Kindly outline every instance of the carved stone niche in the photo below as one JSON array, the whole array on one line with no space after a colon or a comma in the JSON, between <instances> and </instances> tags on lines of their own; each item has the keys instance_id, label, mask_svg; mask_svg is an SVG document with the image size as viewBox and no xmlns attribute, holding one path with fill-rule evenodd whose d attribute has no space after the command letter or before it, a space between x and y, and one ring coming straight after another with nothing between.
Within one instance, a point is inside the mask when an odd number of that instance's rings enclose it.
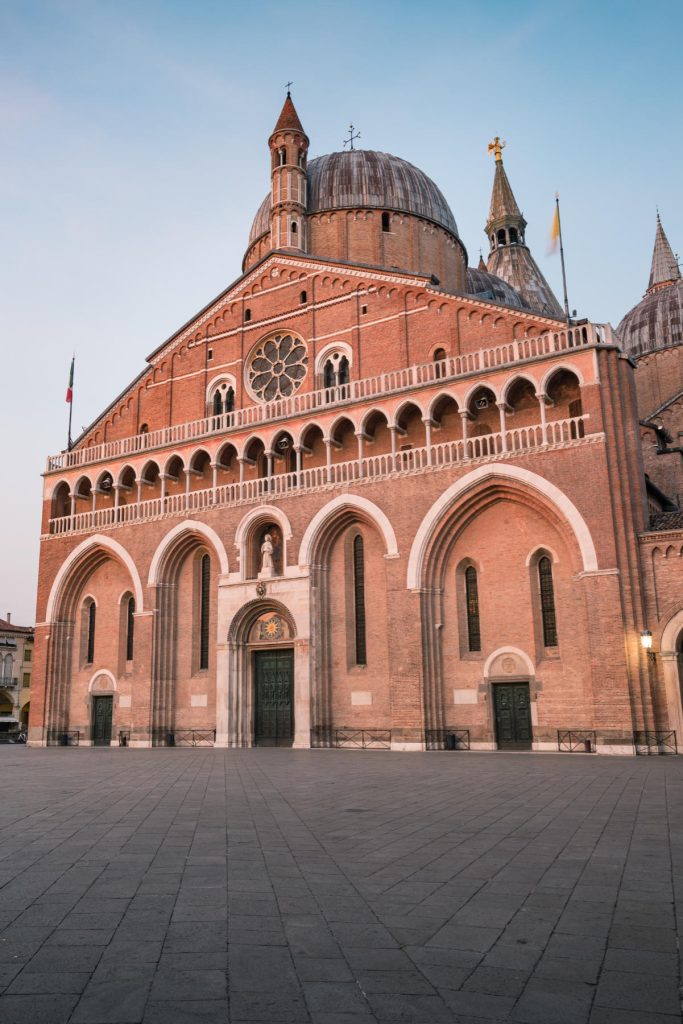
<instances>
[{"instance_id":1,"label":"carved stone niche","mask_svg":"<svg viewBox=\"0 0 683 1024\"><path fill-rule=\"evenodd\" d=\"M286 620L281 616L274 612L267 612L258 617L252 628L250 634L250 643L277 642L289 641L291 638L291 634L289 626Z\"/></svg>"},{"instance_id":2,"label":"carved stone niche","mask_svg":"<svg viewBox=\"0 0 683 1024\"><path fill-rule=\"evenodd\" d=\"M108 693L112 692L114 688L110 677L104 674L100 674L96 678L93 683L91 688L93 693Z\"/></svg>"}]
</instances>

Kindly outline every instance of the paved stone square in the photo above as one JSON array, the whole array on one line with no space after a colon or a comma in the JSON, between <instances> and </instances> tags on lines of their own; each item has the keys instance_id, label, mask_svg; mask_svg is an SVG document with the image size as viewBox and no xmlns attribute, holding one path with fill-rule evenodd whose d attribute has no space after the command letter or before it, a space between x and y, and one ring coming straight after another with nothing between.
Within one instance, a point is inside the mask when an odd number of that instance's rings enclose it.
<instances>
[{"instance_id":1,"label":"paved stone square","mask_svg":"<svg viewBox=\"0 0 683 1024\"><path fill-rule=\"evenodd\" d=\"M583 755L444 753L407 754L330 750L34 749L0 746L3 801L0 818L0 1015L1 1024L208 1024L212 1022L294 1022L304 1024L370 1024L374 1021L413 1024L583 1024L674 1024L681 1019L677 912L683 904L683 758L600 758Z\"/></svg>"}]
</instances>

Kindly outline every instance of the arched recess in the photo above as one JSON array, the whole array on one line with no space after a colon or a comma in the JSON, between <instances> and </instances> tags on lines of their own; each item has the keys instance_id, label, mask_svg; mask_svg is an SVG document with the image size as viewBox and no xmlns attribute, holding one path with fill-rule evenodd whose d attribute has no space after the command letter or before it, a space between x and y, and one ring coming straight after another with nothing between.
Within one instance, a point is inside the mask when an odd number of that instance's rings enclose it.
<instances>
[{"instance_id":1,"label":"arched recess","mask_svg":"<svg viewBox=\"0 0 683 1024\"><path fill-rule=\"evenodd\" d=\"M390 521L382 509L367 499L353 494L345 494L333 499L320 509L310 522L303 536L299 551L298 564L301 568L307 566L312 562L312 555L321 534L329 521L343 512L351 513L375 526L383 537L386 549L386 557L398 557L398 547L395 533Z\"/></svg>"},{"instance_id":2,"label":"arched recess","mask_svg":"<svg viewBox=\"0 0 683 1024\"><path fill-rule=\"evenodd\" d=\"M448 573L460 539L480 515L487 515L499 502L512 502L529 510L529 514L539 517L556 533L558 544L566 543L568 554L567 572L596 571L598 566L594 545L587 525L576 508L563 492L542 477L517 467L493 465L479 467L451 485L425 515L414 539L408 562L407 589L419 592L423 643L422 657L425 724L428 729L440 730L444 727L445 699L445 665L453 655L443 645L448 641L439 625L449 621ZM482 623L482 654L486 654L495 640Z\"/></svg>"},{"instance_id":3,"label":"arched recess","mask_svg":"<svg viewBox=\"0 0 683 1024\"><path fill-rule=\"evenodd\" d=\"M179 608L182 601L198 619L197 628L191 628L192 650L183 651L188 677L209 669L212 663L198 655L200 634L206 637L207 648L213 636L212 658L215 662L215 652L218 639L216 599L217 592L216 577L228 573L228 560L223 543L214 530L202 522L191 520L177 525L164 538L155 551L149 570L148 585L156 588L155 599L156 610L153 627L153 656L151 674L150 739L153 746L164 745L167 735L175 730L176 695L179 679ZM203 592L204 585L203 560L208 555L209 574L206 578L207 594L207 608L205 612ZM182 581L192 588L192 593L180 593ZM185 571L188 558L195 562ZM206 684L215 691L214 682ZM203 617L206 613L206 634ZM214 616L214 629L210 628Z\"/></svg>"},{"instance_id":4,"label":"arched recess","mask_svg":"<svg viewBox=\"0 0 683 1024\"><path fill-rule=\"evenodd\" d=\"M310 566L311 607L310 664L310 702L311 743L317 746L330 746L335 719L335 703L333 687L339 676L342 691L366 691L373 688L375 675L379 680L388 674L388 646L373 650L372 642L368 644L367 658L358 659L353 647L358 611L353 607L357 591L353 541L358 532L364 537L363 578L372 576L376 588L371 601L363 601L363 629L367 618L367 636L388 640L386 595L381 575L383 557L398 557L396 537L387 515L369 500L353 494L341 495L324 506L311 521L303 537L299 553L299 567ZM379 708L375 704L372 708L373 725L378 725ZM340 631L339 622L346 623Z\"/></svg>"},{"instance_id":5,"label":"arched recess","mask_svg":"<svg viewBox=\"0 0 683 1024\"><path fill-rule=\"evenodd\" d=\"M470 491L487 481L512 482L532 490L541 495L567 525L573 534L581 554L584 572L598 571L597 555L589 527L579 511L563 491L544 478L530 471L513 466L492 465L480 467L466 474L448 488L432 506L423 519L416 533L409 556L407 574L407 588L416 591L421 585L426 550L437 526L450 509Z\"/></svg>"},{"instance_id":6,"label":"arched recess","mask_svg":"<svg viewBox=\"0 0 683 1024\"><path fill-rule=\"evenodd\" d=\"M239 609L231 621L228 631L228 689L226 706L218 708L217 729L217 738L220 744L232 747L250 747L254 745L254 690L252 646L250 642L252 629L259 618L266 613L272 613L284 620L288 634L283 642L275 642L274 646L291 648L296 647L297 630L294 619L287 608L276 599L267 598L249 601ZM302 650L300 658L295 649L294 680L294 702L295 706L294 739L296 746L308 745L309 729L307 710L308 676L306 670L308 658Z\"/></svg>"},{"instance_id":7,"label":"arched recess","mask_svg":"<svg viewBox=\"0 0 683 1024\"><path fill-rule=\"evenodd\" d=\"M683 608L669 619L661 634L660 649L660 654L667 704L669 727L675 729L679 750L683 748Z\"/></svg>"},{"instance_id":8,"label":"arched recess","mask_svg":"<svg viewBox=\"0 0 683 1024\"><path fill-rule=\"evenodd\" d=\"M69 700L72 669L74 636L79 604L85 585L97 568L109 559L116 561L127 571L137 607L142 610L144 606L142 585L133 559L120 543L103 535L94 535L75 547L59 569L52 586L46 608L46 621L49 625L49 636L47 644L47 686L45 716L46 740L48 744L56 743L59 735L68 730Z\"/></svg>"},{"instance_id":9,"label":"arched recess","mask_svg":"<svg viewBox=\"0 0 683 1024\"><path fill-rule=\"evenodd\" d=\"M273 522L279 526L283 541L281 554L283 575L286 570L287 558L287 546L292 537L292 529L291 524L285 512L280 508L270 505L260 505L245 515L238 525L235 536L235 546L239 549L240 574L242 579L255 578L258 570L254 571L255 554L249 549L253 545L254 533L258 526Z\"/></svg>"}]
</instances>

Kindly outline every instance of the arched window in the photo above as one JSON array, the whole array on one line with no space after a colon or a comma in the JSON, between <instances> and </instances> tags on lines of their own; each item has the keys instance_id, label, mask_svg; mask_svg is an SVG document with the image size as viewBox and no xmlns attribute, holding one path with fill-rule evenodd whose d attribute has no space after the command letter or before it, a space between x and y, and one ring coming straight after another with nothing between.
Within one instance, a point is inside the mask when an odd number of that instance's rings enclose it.
<instances>
[{"instance_id":1,"label":"arched window","mask_svg":"<svg viewBox=\"0 0 683 1024\"><path fill-rule=\"evenodd\" d=\"M335 384L335 369L332 360L327 360L324 366L323 375L323 385L325 389L333 388Z\"/></svg>"},{"instance_id":2,"label":"arched window","mask_svg":"<svg viewBox=\"0 0 683 1024\"><path fill-rule=\"evenodd\" d=\"M509 230L510 243L518 243L518 233L516 228L512 227Z\"/></svg>"},{"instance_id":3,"label":"arched window","mask_svg":"<svg viewBox=\"0 0 683 1024\"><path fill-rule=\"evenodd\" d=\"M278 151L278 162L279 166L284 166L286 163L286 149L283 145Z\"/></svg>"},{"instance_id":4,"label":"arched window","mask_svg":"<svg viewBox=\"0 0 683 1024\"><path fill-rule=\"evenodd\" d=\"M215 415L220 415L222 412L222 405L223 407L222 396L220 390L216 390L214 394L213 401L213 411Z\"/></svg>"},{"instance_id":5,"label":"arched window","mask_svg":"<svg viewBox=\"0 0 683 1024\"><path fill-rule=\"evenodd\" d=\"M209 669L209 622L210 600L210 557L207 553L201 557L200 566L199 621L199 670Z\"/></svg>"},{"instance_id":6,"label":"arched window","mask_svg":"<svg viewBox=\"0 0 683 1024\"><path fill-rule=\"evenodd\" d=\"M246 308L244 312L244 321L248 323L251 319L251 310L250 308Z\"/></svg>"},{"instance_id":7,"label":"arched window","mask_svg":"<svg viewBox=\"0 0 683 1024\"><path fill-rule=\"evenodd\" d=\"M343 355L339 362L338 373L338 383L341 385L345 385L349 383L350 375L350 367L348 358Z\"/></svg>"},{"instance_id":8,"label":"arched window","mask_svg":"<svg viewBox=\"0 0 683 1024\"><path fill-rule=\"evenodd\" d=\"M126 633L126 660L130 662L134 656L134 624L135 600L132 596L127 600Z\"/></svg>"},{"instance_id":9,"label":"arched window","mask_svg":"<svg viewBox=\"0 0 683 1024\"><path fill-rule=\"evenodd\" d=\"M234 388L225 380L218 383L215 387L213 397L210 401L211 410L215 416L219 416L225 413L231 413L234 409L234 403L235 395Z\"/></svg>"},{"instance_id":10,"label":"arched window","mask_svg":"<svg viewBox=\"0 0 683 1024\"><path fill-rule=\"evenodd\" d=\"M365 582L364 549L362 536L358 535L353 540L353 573L354 595L355 629L355 643L356 665L367 665L365 602Z\"/></svg>"},{"instance_id":11,"label":"arched window","mask_svg":"<svg viewBox=\"0 0 683 1024\"><path fill-rule=\"evenodd\" d=\"M444 368L441 364L447 359L446 351L442 348L437 348L434 352L433 359L436 365L435 370L435 375L437 379L443 376L444 372Z\"/></svg>"},{"instance_id":12,"label":"arched window","mask_svg":"<svg viewBox=\"0 0 683 1024\"><path fill-rule=\"evenodd\" d=\"M86 627L87 631L86 644L86 655L85 660L88 665L94 663L95 641L96 615L96 607L95 602L91 599L88 604L86 610Z\"/></svg>"},{"instance_id":13,"label":"arched window","mask_svg":"<svg viewBox=\"0 0 683 1024\"><path fill-rule=\"evenodd\" d=\"M506 245L506 234L505 229L500 229L497 233L497 239L499 245Z\"/></svg>"},{"instance_id":14,"label":"arched window","mask_svg":"<svg viewBox=\"0 0 683 1024\"><path fill-rule=\"evenodd\" d=\"M556 647L558 642L551 559L544 555L538 562L538 572L544 647Z\"/></svg>"},{"instance_id":15,"label":"arched window","mask_svg":"<svg viewBox=\"0 0 683 1024\"><path fill-rule=\"evenodd\" d=\"M294 235L298 234L297 233L297 222L292 220L291 225L291 233Z\"/></svg>"},{"instance_id":16,"label":"arched window","mask_svg":"<svg viewBox=\"0 0 683 1024\"><path fill-rule=\"evenodd\" d=\"M390 232L390 216L388 212L383 212L381 216L381 223L383 232Z\"/></svg>"},{"instance_id":17,"label":"arched window","mask_svg":"<svg viewBox=\"0 0 683 1024\"><path fill-rule=\"evenodd\" d=\"M481 651L480 615L479 608L477 577L476 569L472 566L468 566L465 572L466 609L467 615L468 651Z\"/></svg>"},{"instance_id":18,"label":"arched window","mask_svg":"<svg viewBox=\"0 0 683 1024\"><path fill-rule=\"evenodd\" d=\"M300 303L304 305L307 301L307 293L304 289L300 294Z\"/></svg>"}]
</instances>

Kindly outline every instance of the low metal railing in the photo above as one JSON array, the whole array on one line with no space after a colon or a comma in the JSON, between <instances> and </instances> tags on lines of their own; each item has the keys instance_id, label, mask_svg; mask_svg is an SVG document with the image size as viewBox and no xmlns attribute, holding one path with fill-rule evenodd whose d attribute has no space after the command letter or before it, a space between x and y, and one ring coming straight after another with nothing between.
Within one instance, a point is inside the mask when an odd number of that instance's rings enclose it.
<instances>
[{"instance_id":1,"label":"low metal railing","mask_svg":"<svg viewBox=\"0 0 683 1024\"><path fill-rule=\"evenodd\" d=\"M335 730L334 739L334 745L341 748L354 749L391 749L391 730L370 730L342 728Z\"/></svg>"},{"instance_id":2,"label":"low metal railing","mask_svg":"<svg viewBox=\"0 0 683 1024\"><path fill-rule=\"evenodd\" d=\"M59 733L58 736L58 746L79 746L80 740L80 731L76 730Z\"/></svg>"},{"instance_id":3,"label":"low metal railing","mask_svg":"<svg viewBox=\"0 0 683 1024\"><path fill-rule=\"evenodd\" d=\"M429 751L432 750L448 750L455 751L470 750L470 731L467 729L453 728L444 728L440 729L429 729L425 730L425 749Z\"/></svg>"},{"instance_id":4,"label":"low metal railing","mask_svg":"<svg viewBox=\"0 0 683 1024\"><path fill-rule=\"evenodd\" d=\"M193 730L177 730L172 734L174 741L172 745L177 746L202 747L213 747L215 742L216 730Z\"/></svg>"},{"instance_id":5,"label":"low metal railing","mask_svg":"<svg viewBox=\"0 0 683 1024\"><path fill-rule=\"evenodd\" d=\"M636 755L664 755L677 754L677 740L675 731L657 731L639 730L633 732L633 739Z\"/></svg>"},{"instance_id":6,"label":"low metal railing","mask_svg":"<svg viewBox=\"0 0 683 1024\"><path fill-rule=\"evenodd\" d=\"M558 730L557 735L558 751L565 752L595 753L597 749L597 735L595 731L591 730L577 730Z\"/></svg>"}]
</instances>

